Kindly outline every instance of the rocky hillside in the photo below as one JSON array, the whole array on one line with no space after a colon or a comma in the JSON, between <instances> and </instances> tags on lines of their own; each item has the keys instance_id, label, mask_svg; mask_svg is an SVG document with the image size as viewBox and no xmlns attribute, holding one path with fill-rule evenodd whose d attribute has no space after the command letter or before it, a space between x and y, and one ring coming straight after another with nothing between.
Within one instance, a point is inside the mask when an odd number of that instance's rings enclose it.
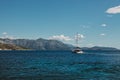
<instances>
[{"instance_id":1,"label":"rocky hillside","mask_svg":"<svg viewBox=\"0 0 120 80\"><path fill-rule=\"evenodd\" d=\"M40 38L35 40L25 39L0 39L0 41L1 41L8 44L12 44L23 47L36 50L70 50L71 49L68 45L63 43L63 42L55 40L49 40Z\"/></svg>"},{"instance_id":2,"label":"rocky hillside","mask_svg":"<svg viewBox=\"0 0 120 80\"><path fill-rule=\"evenodd\" d=\"M93 47L88 47L90 48L86 47L83 47L82 50L89 51L120 51L119 49L111 47L103 47L95 46Z\"/></svg>"},{"instance_id":3,"label":"rocky hillside","mask_svg":"<svg viewBox=\"0 0 120 80\"><path fill-rule=\"evenodd\" d=\"M24 48L10 44L8 44L0 43L0 50L23 50Z\"/></svg>"}]
</instances>

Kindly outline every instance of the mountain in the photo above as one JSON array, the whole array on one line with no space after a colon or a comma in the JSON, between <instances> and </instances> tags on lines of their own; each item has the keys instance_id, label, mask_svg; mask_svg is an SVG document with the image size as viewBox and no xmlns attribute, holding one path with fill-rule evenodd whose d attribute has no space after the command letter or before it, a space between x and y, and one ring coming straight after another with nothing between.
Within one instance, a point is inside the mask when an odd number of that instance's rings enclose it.
<instances>
[{"instance_id":1,"label":"mountain","mask_svg":"<svg viewBox=\"0 0 120 80\"><path fill-rule=\"evenodd\" d=\"M93 47L89 47L91 48L85 47L83 47L82 50L89 51L120 51L119 49L111 47L105 47L95 46Z\"/></svg>"},{"instance_id":2,"label":"mountain","mask_svg":"<svg viewBox=\"0 0 120 80\"><path fill-rule=\"evenodd\" d=\"M9 44L0 43L0 50L24 50L24 48L20 47L15 45Z\"/></svg>"},{"instance_id":3,"label":"mountain","mask_svg":"<svg viewBox=\"0 0 120 80\"><path fill-rule=\"evenodd\" d=\"M0 41L5 43L8 44L12 44L23 47L36 50L70 50L71 49L68 45L63 43L63 42L56 40L49 40L40 38L35 40L29 39L2 39L1 37Z\"/></svg>"},{"instance_id":4,"label":"mountain","mask_svg":"<svg viewBox=\"0 0 120 80\"><path fill-rule=\"evenodd\" d=\"M75 47L72 45L63 43L63 42L56 40L49 40L40 38L35 40L31 39L4 39L0 38L0 43L15 45L20 47L34 50L71 50ZM115 48L109 47L103 47L95 46L93 47L82 47L82 50L87 51L120 51L120 50Z\"/></svg>"}]
</instances>

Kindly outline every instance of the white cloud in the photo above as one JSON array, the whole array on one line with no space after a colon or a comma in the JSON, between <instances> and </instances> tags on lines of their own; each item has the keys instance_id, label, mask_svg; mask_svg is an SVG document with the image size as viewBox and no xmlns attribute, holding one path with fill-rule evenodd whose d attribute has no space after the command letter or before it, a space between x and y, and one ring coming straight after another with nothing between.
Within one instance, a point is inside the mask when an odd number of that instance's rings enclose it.
<instances>
[{"instance_id":1,"label":"white cloud","mask_svg":"<svg viewBox=\"0 0 120 80\"><path fill-rule=\"evenodd\" d=\"M106 13L111 14L116 14L120 13L120 5L118 6L117 6L110 8L106 11Z\"/></svg>"},{"instance_id":2,"label":"white cloud","mask_svg":"<svg viewBox=\"0 0 120 80\"><path fill-rule=\"evenodd\" d=\"M101 26L106 27L108 25L106 24L101 24Z\"/></svg>"},{"instance_id":3,"label":"white cloud","mask_svg":"<svg viewBox=\"0 0 120 80\"><path fill-rule=\"evenodd\" d=\"M86 37L82 34L78 34L78 35L80 38L84 38Z\"/></svg>"},{"instance_id":4,"label":"white cloud","mask_svg":"<svg viewBox=\"0 0 120 80\"><path fill-rule=\"evenodd\" d=\"M4 38L13 39L16 39L12 36L10 34L9 36L7 32L3 32L2 35L4 36L0 38Z\"/></svg>"},{"instance_id":5,"label":"white cloud","mask_svg":"<svg viewBox=\"0 0 120 80\"><path fill-rule=\"evenodd\" d=\"M6 35L7 35L7 32L4 32L1 34Z\"/></svg>"},{"instance_id":6,"label":"white cloud","mask_svg":"<svg viewBox=\"0 0 120 80\"><path fill-rule=\"evenodd\" d=\"M100 36L105 36L106 34L105 33L101 33Z\"/></svg>"},{"instance_id":7,"label":"white cloud","mask_svg":"<svg viewBox=\"0 0 120 80\"><path fill-rule=\"evenodd\" d=\"M60 35L56 35L48 38L50 39L57 40L68 41L73 40L68 36Z\"/></svg>"},{"instance_id":8,"label":"white cloud","mask_svg":"<svg viewBox=\"0 0 120 80\"><path fill-rule=\"evenodd\" d=\"M81 39L85 38L86 37L82 34L77 34L79 35L75 35L75 40L76 38Z\"/></svg>"},{"instance_id":9,"label":"white cloud","mask_svg":"<svg viewBox=\"0 0 120 80\"><path fill-rule=\"evenodd\" d=\"M12 36L8 36L9 39L17 39Z\"/></svg>"}]
</instances>

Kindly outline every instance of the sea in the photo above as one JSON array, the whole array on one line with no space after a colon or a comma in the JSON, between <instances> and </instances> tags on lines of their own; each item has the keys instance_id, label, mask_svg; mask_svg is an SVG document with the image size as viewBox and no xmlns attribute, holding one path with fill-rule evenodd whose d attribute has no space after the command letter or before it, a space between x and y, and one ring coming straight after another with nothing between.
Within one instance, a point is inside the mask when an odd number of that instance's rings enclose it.
<instances>
[{"instance_id":1,"label":"sea","mask_svg":"<svg viewBox=\"0 0 120 80\"><path fill-rule=\"evenodd\" d=\"M111 52L99 51L89 51L83 53L85 54L77 54L73 53L70 51L0 51L0 80L120 80L120 52L115 51Z\"/></svg>"}]
</instances>

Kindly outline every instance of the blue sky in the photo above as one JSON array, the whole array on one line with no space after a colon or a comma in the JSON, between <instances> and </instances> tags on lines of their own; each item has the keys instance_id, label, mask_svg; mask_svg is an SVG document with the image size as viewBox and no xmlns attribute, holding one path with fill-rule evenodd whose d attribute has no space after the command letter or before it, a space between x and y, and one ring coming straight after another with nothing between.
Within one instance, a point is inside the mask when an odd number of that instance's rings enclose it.
<instances>
[{"instance_id":1,"label":"blue sky","mask_svg":"<svg viewBox=\"0 0 120 80\"><path fill-rule=\"evenodd\" d=\"M68 43L74 44L74 39L73 41L74 36L77 32L83 36L80 42L80 46L84 47L87 46L106 46L120 48L120 36L119 38L120 30L120 0L0 0L0 37L19 38L38 39L36 38L55 39L62 40L63 42Z\"/></svg>"}]
</instances>

